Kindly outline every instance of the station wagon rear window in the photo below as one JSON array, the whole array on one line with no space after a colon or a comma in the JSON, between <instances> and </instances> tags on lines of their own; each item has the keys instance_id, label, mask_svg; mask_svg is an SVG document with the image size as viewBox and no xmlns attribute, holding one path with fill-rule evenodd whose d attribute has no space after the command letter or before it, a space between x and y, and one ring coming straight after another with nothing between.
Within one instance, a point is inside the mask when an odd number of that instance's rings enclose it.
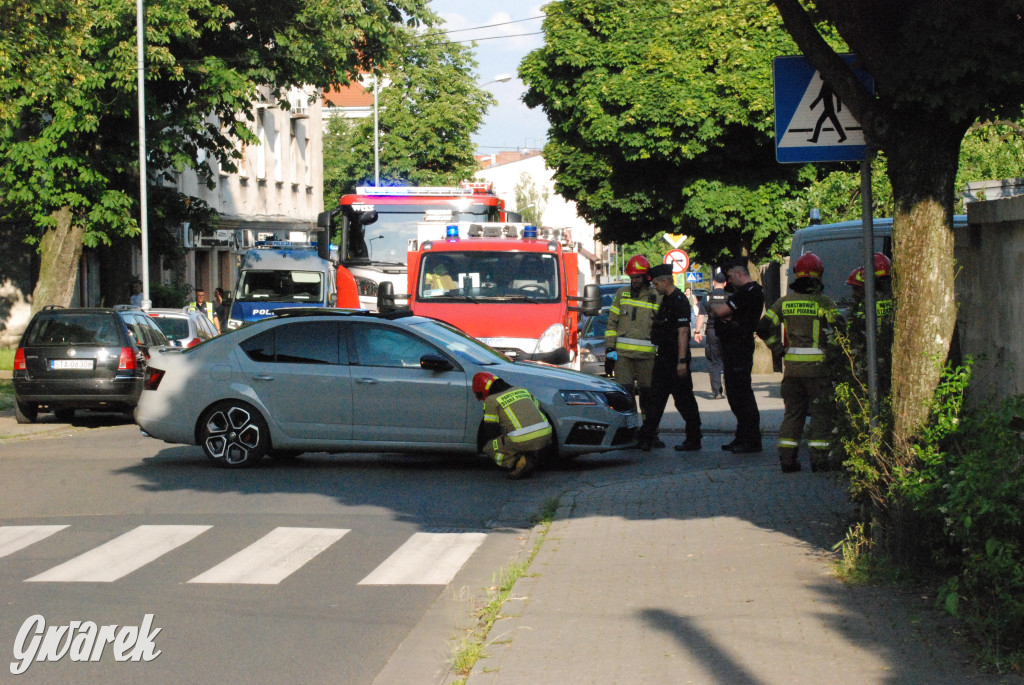
<instances>
[{"instance_id":1,"label":"station wagon rear window","mask_svg":"<svg viewBox=\"0 0 1024 685\"><path fill-rule=\"evenodd\" d=\"M118 346L122 343L118 331L119 321L113 315L106 313L89 313L71 314L61 313L50 316L41 316L37 318L25 341L25 346L62 345L90 345Z\"/></svg>"}]
</instances>

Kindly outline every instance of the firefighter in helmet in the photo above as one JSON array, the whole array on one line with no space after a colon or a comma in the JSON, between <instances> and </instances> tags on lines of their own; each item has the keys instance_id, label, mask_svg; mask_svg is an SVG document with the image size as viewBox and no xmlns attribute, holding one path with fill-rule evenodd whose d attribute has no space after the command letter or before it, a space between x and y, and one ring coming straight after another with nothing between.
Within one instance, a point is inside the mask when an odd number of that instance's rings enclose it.
<instances>
[{"instance_id":1,"label":"firefighter in helmet","mask_svg":"<svg viewBox=\"0 0 1024 685\"><path fill-rule=\"evenodd\" d=\"M655 314L658 310L659 296L651 284L649 260L642 255L636 255L628 260L624 271L630 278L630 285L621 289L617 292L609 309L605 339L606 355L616 354L614 379L638 398L640 411L644 417L647 412L657 347L651 341L651 333ZM652 438L652 446L665 447L655 434Z\"/></svg>"},{"instance_id":2,"label":"firefighter in helmet","mask_svg":"<svg viewBox=\"0 0 1024 685\"><path fill-rule=\"evenodd\" d=\"M484 402L484 417L485 435L484 452L493 458L498 465L507 470L512 479L526 478L536 466L537 454L552 442L552 427L529 391L521 387L514 387L491 373L480 372L473 377L472 388L476 397Z\"/></svg>"},{"instance_id":3,"label":"firefighter in helmet","mask_svg":"<svg viewBox=\"0 0 1024 685\"><path fill-rule=\"evenodd\" d=\"M830 332L839 319L834 302L823 293L822 277L824 269L821 259L813 253L805 253L794 266L795 280L790 286L790 291L775 302L760 320L757 333L774 352L784 354L784 372L780 390L786 410L779 431L778 447L782 472L789 473L799 471L798 450L806 419L809 415L808 442L812 472L832 468L829 461L832 414L832 388L829 371L825 361Z\"/></svg>"},{"instance_id":4,"label":"firefighter in helmet","mask_svg":"<svg viewBox=\"0 0 1024 685\"><path fill-rule=\"evenodd\" d=\"M876 342L876 352L878 360L878 389L881 396L887 395L891 386L891 351L894 332L892 280L892 263L884 253L874 253L873 258L873 269L875 280ZM854 303L846 330L850 352L849 359L844 361L850 369L843 368L838 379L840 383L856 379L861 386L867 381L867 369L866 318L864 298L865 287L864 266L853 270L845 282L852 290Z\"/></svg>"},{"instance_id":5,"label":"firefighter in helmet","mask_svg":"<svg viewBox=\"0 0 1024 685\"><path fill-rule=\"evenodd\" d=\"M876 314L879 320L890 316L893 308L892 281L892 266L891 261L884 253L874 253L873 262L875 285ZM864 277L864 267L859 267L852 271L846 281L847 285L851 286L856 305L855 312L863 312L865 278Z\"/></svg>"}]
</instances>

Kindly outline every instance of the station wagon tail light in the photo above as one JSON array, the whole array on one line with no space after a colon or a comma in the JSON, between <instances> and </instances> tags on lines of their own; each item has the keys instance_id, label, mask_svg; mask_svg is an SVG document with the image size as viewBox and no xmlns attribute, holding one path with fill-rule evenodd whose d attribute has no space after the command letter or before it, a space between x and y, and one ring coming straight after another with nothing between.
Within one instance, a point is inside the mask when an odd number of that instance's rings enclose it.
<instances>
[{"instance_id":1,"label":"station wagon tail light","mask_svg":"<svg viewBox=\"0 0 1024 685\"><path fill-rule=\"evenodd\" d=\"M137 367L136 357L134 349L130 347L122 347L118 363L118 370L135 370Z\"/></svg>"},{"instance_id":2,"label":"station wagon tail light","mask_svg":"<svg viewBox=\"0 0 1024 685\"><path fill-rule=\"evenodd\" d=\"M27 370L26 363L25 354L23 348L18 348L15 354L13 365L13 370Z\"/></svg>"},{"instance_id":3,"label":"station wagon tail light","mask_svg":"<svg viewBox=\"0 0 1024 685\"><path fill-rule=\"evenodd\" d=\"M185 343L183 347L188 348L193 347L201 342L200 338L195 337Z\"/></svg>"},{"instance_id":4,"label":"station wagon tail light","mask_svg":"<svg viewBox=\"0 0 1024 685\"><path fill-rule=\"evenodd\" d=\"M165 371L150 366L147 370L143 386L145 390L156 390L165 374Z\"/></svg>"}]
</instances>

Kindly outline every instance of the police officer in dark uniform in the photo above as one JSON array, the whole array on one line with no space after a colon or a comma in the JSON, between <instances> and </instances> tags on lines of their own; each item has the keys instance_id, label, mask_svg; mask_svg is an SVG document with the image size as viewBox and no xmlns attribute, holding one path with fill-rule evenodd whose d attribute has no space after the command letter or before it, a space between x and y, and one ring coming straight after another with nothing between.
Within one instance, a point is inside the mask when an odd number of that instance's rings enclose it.
<instances>
[{"instance_id":1,"label":"police officer in dark uniform","mask_svg":"<svg viewBox=\"0 0 1024 685\"><path fill-rule=\"evenodd\" d=\"M732 291L727 303L712 304L710 308L715 317L716 331L721 342L723 355L723 372L728 402L737 420L735 439L722 446L723 450L735 453L756 453L762 451L759 412L752 389L752 372L754 349L754 334L764 309L764 296L762 287L750 278L746 258L739 258L727 264L724 269Z\"/></svg>"},{"instance_id":2,"label":"police officer in dark uniform","mask_svg":"<svg viewBox=\"0 0 1024 685\"><path fill-rule=\"evenodd\" d=\"M648 410L639 434L638 447L646 451L650 450L664 412L668 396L672 395L677 409L686 423L686 440L674 448L679 451L694 451L700 449L702 436L700 415L694 394L690 367L691 359L689 346L691 309L687 298L673 283L671 266L663 264L652 267L648 272L654 287L662 297L651 330L651 341L657 345Z\"/></svg>"}]
</instances>

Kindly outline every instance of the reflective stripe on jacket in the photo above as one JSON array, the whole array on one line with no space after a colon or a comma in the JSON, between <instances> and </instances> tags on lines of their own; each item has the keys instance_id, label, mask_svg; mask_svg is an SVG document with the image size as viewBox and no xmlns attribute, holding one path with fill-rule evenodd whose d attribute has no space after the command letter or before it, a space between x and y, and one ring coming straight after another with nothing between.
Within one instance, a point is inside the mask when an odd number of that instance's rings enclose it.
<instances>
[{"instance_id":1,"label":"reflective stripe on jacket","mask_svg":"<svg viewBox=\"0 0 1024 685\"><path fill-rule=\"evenodd\" d=\"M540 409L537 402L525 388L513 387L501 393L487 397L484 403L484 423L499 424L502 434L492 442L492 449L496 452L521 452L541 450L551 442L552 427Z\"/></svg>"},{"instance_id":2,"label":"reflective stripe on jacket","mask_svg":"<svg viewBox=\"0 0 1024 685\"><path fill-rule=\"evenodd\" d=\"M836 306L831 299L820 293L804 293L790 292L777 300L766 312L759 323L757 333L773 351L784 351L785 373L794 376L817 376L828 375L824 365L825 355L824 345L828 344L827 330L837 321Z\"/></svg>"},{"instance_id":3,"label":"reflective stripe on jacket","mask_svg":"<svg viewBox=\"0 0 1024 685\"><path fill-rule=\"evenodd\" d=\"M605 343L608 348L614 347L621 355L634 358L654 358L657 348L651 341L651 329L658 306L658 296L655 290L648 284L634 296L630 287L623 288L617 292L609 311L608 322L605 334Z\"/></svg>"}]
</instances>

